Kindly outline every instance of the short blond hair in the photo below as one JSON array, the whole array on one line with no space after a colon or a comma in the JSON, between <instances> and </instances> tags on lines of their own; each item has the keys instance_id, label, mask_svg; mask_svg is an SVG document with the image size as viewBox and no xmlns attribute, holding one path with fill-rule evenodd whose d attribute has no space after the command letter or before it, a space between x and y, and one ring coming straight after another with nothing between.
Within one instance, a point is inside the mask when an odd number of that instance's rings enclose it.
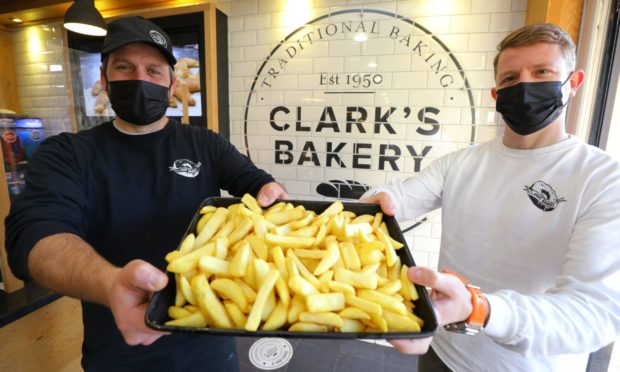
<instances>
[{"instance_id":1,"label":"short blond hair","mask_svg":"<svg viewBox=\"0 0 620 372\"><path fill-rule=\"evenodd\" d=\"M497 46L498 53L495 57L494 62L494 71L497 76L497 64L500 56L503 51L508 48L512 48L522 46L527 46L539 43L546 43L559 45L566 63L571 71L575 69L576 61L576 47L571 37L567 32L555 25L550 23L538 23L525 26L516 30L503 39Z\"/></svg>"}]
</instances>

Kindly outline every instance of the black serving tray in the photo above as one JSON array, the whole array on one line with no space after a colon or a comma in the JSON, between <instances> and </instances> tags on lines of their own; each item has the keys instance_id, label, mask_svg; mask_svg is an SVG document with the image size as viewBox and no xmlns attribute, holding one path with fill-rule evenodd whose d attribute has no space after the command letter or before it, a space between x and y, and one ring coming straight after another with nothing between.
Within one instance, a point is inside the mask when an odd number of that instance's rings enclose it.
<instances>
[{"instance_id":1,"label":"black serving tray","mask_svg":"<svg viewBox=\"0 0 620 372\"><path fill-rule=\"evenodd\" d=\"M416 284L416 289L419 295L419 299L415 301L415 314L425 321L420 333L408 332L376 332L372 333L358 332L291 332L286 330L266 331L258 330L254 332L250 332L240 329L225 329L170 326L163 324L170 319L168 315L168 307L174 304L176 292L175 274L168 272L168 285L162 290L155 293L150 301L144 318L148 327L161 331L234 336L265 337L305 338L342 339L410 339L430 337L436 333L438 324L431 302L425 287ZM408 266L416 266L401 231L394 217L384 215L383 220L386 224L391 237L405 246L396 251L402 263ZM195 232L195 227L201 217L199 211L205 206L227 207L241 202L240 198L211 197L204 200L199 207L186 232L181 241L190 233ZM374 214L381 211L380 206L373 204L343 202L344 210L353 212L357 215L368 214ZM283 200L296 206L300 205L319 214L333 203L328 201Z\"/></svg>"}]
</instances>

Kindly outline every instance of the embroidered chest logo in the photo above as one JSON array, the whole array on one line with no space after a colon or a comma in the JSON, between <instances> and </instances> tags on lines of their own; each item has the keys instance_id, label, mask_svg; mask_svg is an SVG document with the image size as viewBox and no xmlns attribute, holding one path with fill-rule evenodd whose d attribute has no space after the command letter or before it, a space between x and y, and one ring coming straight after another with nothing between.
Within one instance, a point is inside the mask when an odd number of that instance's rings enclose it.
<instances>
[{"instance_id":1,"label":"embroidered chest logo","mask_svg":"<svg viewBox=\"0 0 620 372\"><path fill-rule=\"evenodd\" d=\"M537 181L530 186L526 185L524 189L535 206L544 211L552 211L558 206L560 202L564 202L567 200L564 198L558 198L556 193L551 186L546 183L542 181Z\"/></svg>"},{"instance_id":2,"label":"embroidered chest logo","mask_svg":"<svg viewBox=\"0 0 620 372\"><path fill-rule=\"evenodd\" d=\"M173 166L169 167L169 170L174 172L182 176L190 178L195 178L200 172L200 168L201 164L199 161L197 164L187 159L181 159L174 161Z\"/></svg>"}]
</instances>

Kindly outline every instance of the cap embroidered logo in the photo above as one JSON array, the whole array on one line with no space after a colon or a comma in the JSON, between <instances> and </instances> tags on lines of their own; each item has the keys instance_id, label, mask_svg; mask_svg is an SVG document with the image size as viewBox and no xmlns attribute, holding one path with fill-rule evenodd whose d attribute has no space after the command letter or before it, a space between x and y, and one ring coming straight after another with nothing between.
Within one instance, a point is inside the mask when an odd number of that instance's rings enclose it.
<instances>
[{"instance_id":1,"label":"cap embroidered logo","mask_svg":"<svg viewBox=\"0 0 620 372\"><path fill-rule=\"evenodd\" d=\"M153 30L151 30L150 33L151 38L158 44L164 46L162 47L167 47L167 43L165 38L162 34L157 31Z\"/></svg>"},{"instance_id":2,"label":"cap embroidered logo","mask_svg":"<svg viewBox=\"0 0 620 372\"><path fill-rule=\"evenodd\" d=\"M105 56L117 49L133 43L144 43L152 46L158 49L166 59L169 65L174 66L177 62L174 56L172 43L166 32L150 21L140 16L132 16L115 20L109 23L108 28L108 32L103 42L101 49L102 63L104 60Z\"/></svg>"}]
</instances>

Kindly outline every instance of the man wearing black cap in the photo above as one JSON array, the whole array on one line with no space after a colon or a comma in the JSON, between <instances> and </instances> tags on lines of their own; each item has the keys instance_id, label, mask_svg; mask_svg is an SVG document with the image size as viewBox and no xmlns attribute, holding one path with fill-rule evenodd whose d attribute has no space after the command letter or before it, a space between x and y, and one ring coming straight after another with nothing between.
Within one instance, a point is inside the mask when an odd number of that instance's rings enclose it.
<instances>
[{"instance_id":1,"label":"man wearing black cap","mask_svg":"<svg viewBox=\"0 0 620 372\"><path fill-rule=\"evenodd\" d=\"M255 194L261 205L267 206L277 198L287 198L284 189L268 174L256 167L223 138L205 128L183 125L165 116L168 100L175 84L172 66L176 62L169 37L158 27L141 17L128 17L111 22L103 45L101 78L116 114L115 119L77 134L64 133L47 139L29 163L26 189L12 205L6 221L6 244L12 271L22 279L35 281L57 292L82 300L84 331L82 367L88 371L194 370L227 371L239 370L234 339L183 334L166 335L147 328L144 322L146 306L151 293L165 287L168 278L163 272L166 253L175 248L201 201L210 196L219 196L222 188L234 195Z\"/></svg>"},{"instance_id":2,"label":"man wearing black cap","mask_svg":"<svg viewBox=\"0 0 620 372\"><path fill-rule=\"evenodd\" d=\"M122 129L136 129L140 131L144 130L143 126L148 126L148 132L162 129L169 120L164 115L176 82L173 72L173 67L176 63L176 59L173 54L171 41L164 31L149 21L141 17L131 17L110 24L107 36L104 41L101 52L102 62L102 73L101 80L108 93L112 107L116 114L118 120L114 123Z\"/></svg>"}]
</instances>

